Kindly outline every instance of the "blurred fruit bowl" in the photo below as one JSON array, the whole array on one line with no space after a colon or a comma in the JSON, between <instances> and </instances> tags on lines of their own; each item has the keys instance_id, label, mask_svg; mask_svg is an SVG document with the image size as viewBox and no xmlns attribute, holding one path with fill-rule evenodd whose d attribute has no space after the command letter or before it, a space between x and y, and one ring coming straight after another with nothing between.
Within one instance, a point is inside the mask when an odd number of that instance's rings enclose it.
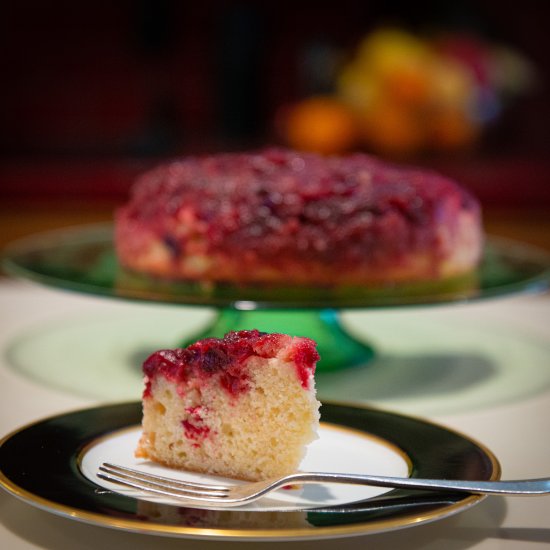
<instances>
[{"instance_id":1,"label":"blurred fruit bowl","mask_svg":"<svg viewBox=\"0 0 550 550\"><path fill-rule=\"evenodd\" d=\"M496 119L507 99L529 90L535 79L535 72L529 62L510 48L489 44L473 36L441 34L434 38L422 38L399 29L378 29L365 37L335 77L335 92L330 95L308 97L285 108L278 116L284 140L293 148L335 155L358 147L387 156L406 156L435 151L454 151L470 148L477 143L485 127Z\"/></svg>"}]
</instances>

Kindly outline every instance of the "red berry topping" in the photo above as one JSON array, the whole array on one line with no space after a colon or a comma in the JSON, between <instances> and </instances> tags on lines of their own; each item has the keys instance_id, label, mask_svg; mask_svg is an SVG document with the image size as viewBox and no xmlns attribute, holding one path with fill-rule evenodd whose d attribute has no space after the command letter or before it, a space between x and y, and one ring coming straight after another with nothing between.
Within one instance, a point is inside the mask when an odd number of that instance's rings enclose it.
<instances>
[{"instance_id":1,"label":"red berry topping","mask_svg":"<svg viewBox=\"0 0 550 550\"><path fill-rule=\"evenodd\" d=\"M191 381L204 380L217 376L220 384L229 394L236 395L249 389L249 374L245 362L252 356L268 358L277 356L282 346L290 345L290 356L285 358L295 361L298 377L304 388L308 388L319 357L313 341L307 338L300 338L293 341L290 336L279 334L268 334L253 330L227 333L223 338L209 338L201 340L183 349L155 351L145 362L143 368L147 381L144 397L150 396L150 383L155 376L161 375L179 385ZM192 431L195 427L191 425L184 428Z\"/></svg>"}]
</instances>

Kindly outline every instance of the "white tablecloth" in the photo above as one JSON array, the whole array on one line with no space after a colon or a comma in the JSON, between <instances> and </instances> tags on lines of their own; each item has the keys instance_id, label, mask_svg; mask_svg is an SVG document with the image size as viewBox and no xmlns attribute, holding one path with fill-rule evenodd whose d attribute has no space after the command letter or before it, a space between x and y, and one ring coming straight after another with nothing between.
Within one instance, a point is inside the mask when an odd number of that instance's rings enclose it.
<instances>
[{"instance_id":1,"label":"white tablecloth","mask_svg":"<svg viewBox=\"0 0 550 550\"><path fill-rule=\"evenodd\" d=\"M482 442L497 455L505 478L542 477L550 474L550 440L547 420L550 416L550 297L530 295L448 306L344 312L341 320L359 338L368 338L379 352L369 369L319 375L318 387L321 397L369 403L392 411L414 414L445 425ZM109 363L122 365L137 361L140 349L173 345L178 337L190 334L206 323L214 313L205 309L129 303L69 293L6 279L0 281L0 436L40 418L96 404L139 398L140 379L136 369L117 369L115 384L105 385L105 369L113 371ZM285 549L365 548L390 549L401 548L473 548L481 550L547 547L550 543L550 496L546 497L489 497L474 507L455 516L428 524L386 533L333 540L286 542ZM85 524L39 510L0 490L0 549L23 550L38 548L56 550L103 548L131 549L240 548L244 543L188 540L134 534ZM56 339L66 342L68 357L80 357L90 376L83 384L79 377L65 378L55 369ZM271 547L273 543L248 543L249 548ZM44 370L37 360L43 354Z\"/></svg>"}]
</instances>

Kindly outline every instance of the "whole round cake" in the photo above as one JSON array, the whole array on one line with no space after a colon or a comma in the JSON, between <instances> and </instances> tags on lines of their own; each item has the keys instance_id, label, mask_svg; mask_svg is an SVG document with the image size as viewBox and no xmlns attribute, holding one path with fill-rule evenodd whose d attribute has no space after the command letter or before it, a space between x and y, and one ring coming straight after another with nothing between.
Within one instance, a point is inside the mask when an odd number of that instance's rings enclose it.
<instances>
[{"instance_id":1,"label":"whole round cake","mask_svg":"<svg viewBox=\"0 0 550 550\"><path fill-rule=\"evenodd\" d=\"M480 259L483 238L479 203L468 191L450 179L429 171L393 165L361 153L343 157L329 157L278 149L269 149L253 153L236 153L184 158L160 166L142 175L134 185L129 202L117 211L115 221L115 245L121 265L131 270L164 278L207 281L331 285L396 283L444 279L473 271Z\"/></svg>"}]
</instances>

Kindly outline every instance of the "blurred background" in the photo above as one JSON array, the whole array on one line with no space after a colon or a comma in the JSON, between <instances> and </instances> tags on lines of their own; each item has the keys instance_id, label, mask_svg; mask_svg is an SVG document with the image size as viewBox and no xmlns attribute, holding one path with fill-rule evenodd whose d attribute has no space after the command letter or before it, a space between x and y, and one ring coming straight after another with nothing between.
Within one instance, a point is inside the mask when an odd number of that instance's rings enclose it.
<instances>
[{"instance_id":1,"label":"blurred background","mask_svg":"<svg viewBox=\"0 0 550 550\"><path fill-rule=\"evenodd\" d=\"M184 2L166 0L47 2L23 0L3 5L0 23L2 90L0 97L0 245L25 234L56 227L111 219L113 209L124 201L135 175L148 167L170 157L277 145L329 154L363 151L393 160L434 168L459 180L482 199L488 231L550 248L550 115L550 38L547 27L550 4L525 0L520 5L487 0L455 2L337 1L217 1Z\"/></svg>"}]
</instances>

